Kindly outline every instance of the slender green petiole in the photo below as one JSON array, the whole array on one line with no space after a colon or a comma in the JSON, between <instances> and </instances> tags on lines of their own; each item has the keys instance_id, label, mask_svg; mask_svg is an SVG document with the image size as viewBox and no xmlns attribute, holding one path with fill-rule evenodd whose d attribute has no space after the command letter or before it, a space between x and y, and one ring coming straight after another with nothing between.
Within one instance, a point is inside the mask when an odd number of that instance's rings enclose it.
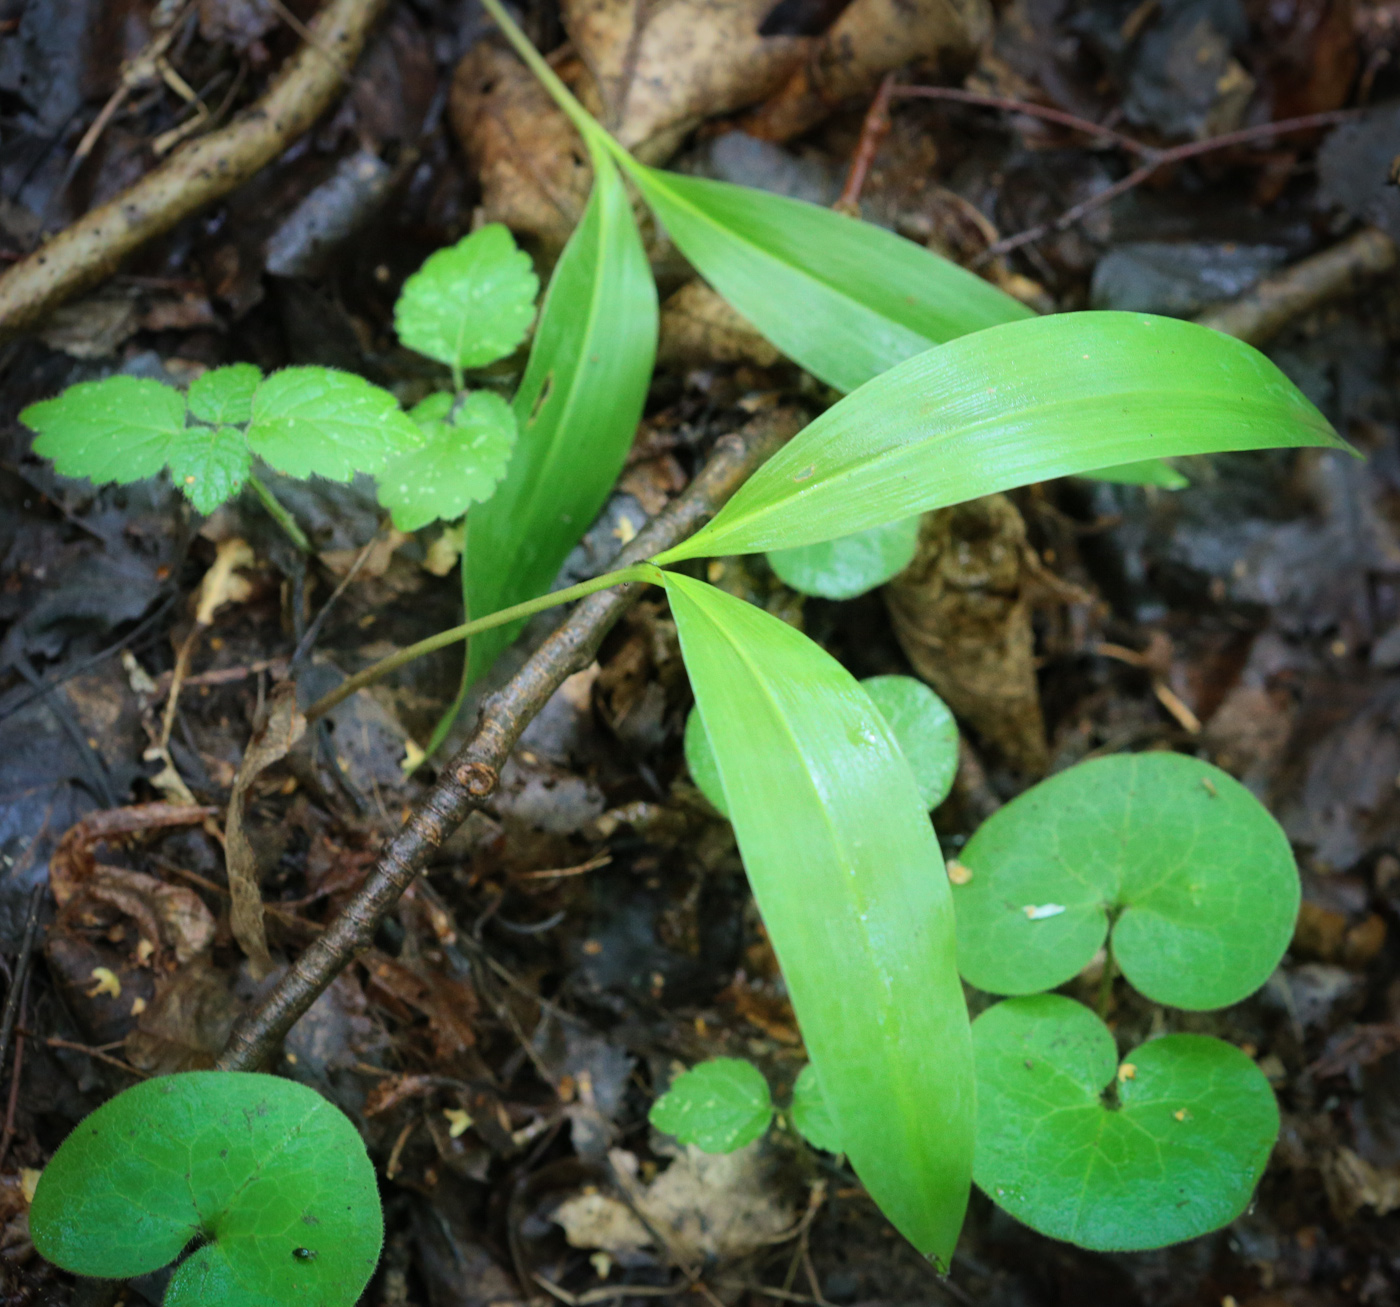
<instances>
[{"instance_id":1,"label":"slender green petiole","mask_svg":"<svg viewBox=\"0 0 1400 1307\"><path fill-rule=\"evenodd\" d=\"M314 552L312 544L288 511L276 498L265 484L254 475L250 474L247 479L247 484L252 488L267 510L298 550L309 555Z\"/></svg>"},{"instance_id":2,"label":"slender green petiole","mask_svg":"<svg viewBox=\"0 0 1400 1307\"><path fill-rule=\"evenodd\" d=\"M614 586L635 582L660 583L661 572L651 563L640 563L507 608L447 630L400 650L347 679L338 687L311 705L305 715L308 721L316 719L362 688L394 670L429 653L467 639L474 634L518 620L555 606L573 601Z\"/></svg>"}]
</instances>

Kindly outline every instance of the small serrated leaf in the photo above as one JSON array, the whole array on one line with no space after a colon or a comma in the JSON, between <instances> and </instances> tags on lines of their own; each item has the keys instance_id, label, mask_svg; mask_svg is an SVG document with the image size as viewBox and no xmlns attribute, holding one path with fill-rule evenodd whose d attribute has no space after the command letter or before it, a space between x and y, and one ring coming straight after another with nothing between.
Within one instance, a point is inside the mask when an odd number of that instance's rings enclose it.
<instances>
[{"instance_id":1,"label":"small serrated leaf","mask_svg":"<svg viewBox=\"0 0 1400 1307\"><path fill-rule=\"evenodd\" d=\"M476 391L465 397L449 420L439 416L422 421L419 412L429 400L418 406L411 415L418 422L426 438L423 446L392 459L380 477L379 502L391 510L395 527L402 531L414 531L437 519L454 520L466 513L471 504L488 500L506 471L516 436L516 418L510 406L494 392Z\"/></svg>"},{"instance_id":2,"label":"small serrated leaf","mask_svg":"<svg viewBox=\"0 0 1400 1307\"><path fill-rule=\"evenodd\" d=\"M52 460L57 471L66 476L85 477L96 483L114 482L125 484L157 474L165 466L172 441L185 429L186 401L178 391L157 381L126 376L115 376L72 386L57 397L28 406L20 413L20 420L39 434L33 445L34 452Z\"/></svg>"},{"instance_id":3,"label":"small serrated leaf","mask_svg":"<svg viewBox=\"0 0 1400 1307\"><path fill-rule=\"evenodd\" d=\"M719 1058L698 1064L675 1079L667 1093L655 1102L648 1117L657 1130L675 1136L682 1144L692 1144L709 1153L729 1153L752 1142L762 1135L772 1119L773 1109L769 1088L761 1072L750 1062L733 1058Z\"/></svg>"},{"instance_id":4,"label":"small serrated leaf","mask_svg":"<svg viewBox=\"0 0 1400 1307\"><path fill-rule=\"evenodd\" d=\"M423 442L418 425L402 411L394 395L352 374L317 366L289 367L270 376L255 390L247 439L251 450L278 471L302 479L314 474L338 481L349 481L358 472L380 474L389 458L420 446Z\"/></svg>"},{"instance_id":5,"label":"small serrated leaf","mask_svg":"<svg viewBox=\"0 0 1400 1307\"><path fill-rule=\"evenodd\" d=\"M197 419L216 426L232 424L241 425L251 420L253 395L262 378L260 370L252 363L238 363L209 370L190 384L187 397L191 414Z\"/></svg>"},{"instance_id":6,"label":"small serrated leaf","mask_svg":"<svg viewBox=\"0 0 1400 1307\"><path fill-rule=\"evenodd\" d=\"M251 468L251 458L243 432L233 427L225 426L216 428L195 425L184 430L172 442L168 462L172 479L199 512L207 514L239 492L246 481Z\"/></svg>"},{"instance_id":7,"label":"small serrated leaf","mask_svg":"<svg viewBox=\"0 0 1400 1307\"><path fill-rule=\"evenodd\" d=\"M794 1085L790 1114L794 1127L813 1147L834 1153L843 1152L838 1132L830 1114L814 1067L809 1063L799 1074Z\"/></svg>"},{"instance_id":8,"label":"small serrated leaf","mask_svg":"<svg viewBox=\"0 0 1400 1307\"><path fill-rule=\"evenodd\" d=\"M495 222L479 229L453 246L437 251L406 281L395 309L395 327L402 343L411 349L456 368L479 368L515 351L533 320L538 281L529 256L518 249L507 227Z\"/></svg>"}]
</instances>

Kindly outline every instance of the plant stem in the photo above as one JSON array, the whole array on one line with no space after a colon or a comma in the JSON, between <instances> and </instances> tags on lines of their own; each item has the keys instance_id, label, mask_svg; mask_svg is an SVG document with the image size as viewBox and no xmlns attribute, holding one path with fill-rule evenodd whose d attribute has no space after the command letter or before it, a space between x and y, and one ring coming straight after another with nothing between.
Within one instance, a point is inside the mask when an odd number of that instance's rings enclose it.
<instances>
[{"instance_id":1,"label":"plant stem","mask_svg":"<svg viewBox=\"0 0 1400 1307\"><path fill-rule=\"evenodd\" d=\"M275 497L266 485L255 475L249 474L247 484L254 490L266 509L299 551L308 555L314 553L311 543L289 512Z\"/></svg>"},{"instance_id":2,"label":"plant stem","mask_svg":"<svg viewBox=\"0 0 1400 1307\"><path fill-rule=\"evenodd\" d=\"M1112 999L1113 985L1116 973L1116 966L1110 936L1105 942L1105 958L1100 980L1096 1009L1100 1019L1106 1019Z\"/></svg>"},{"instance_id":3,"label":"plant stem","mask_svg":"<svg viewBox=\"0 0 1400 1307\"><path fill-rule=\"evenodd\" d=\"M494 628L617 585L635 582L658 584L659 569L649 563L640 563L507 608L442 632L398 651L349 678L334 690L312 704L304 715L309 722L318 718L360 689L399 667L437 650L466 639L476 633Z\"/></svg>"}]
</instances>

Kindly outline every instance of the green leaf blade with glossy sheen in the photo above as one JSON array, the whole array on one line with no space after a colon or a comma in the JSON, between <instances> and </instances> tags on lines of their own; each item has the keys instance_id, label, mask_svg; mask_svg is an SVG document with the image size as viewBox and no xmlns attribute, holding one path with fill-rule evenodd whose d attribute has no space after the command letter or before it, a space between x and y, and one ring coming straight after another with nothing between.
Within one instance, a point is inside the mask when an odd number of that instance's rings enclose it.
<instances>
[{"instance_id":1,"label":"green leaf blade with glossy sheen","mask_svg":"<svg viewBox=\"0 0 1400 1307\"><path fill-rule=\"evenodd\" d=\"M664 576L687 668L714 753L749 880L776 953L833 1121L860 1178L891 1221L922 1252L948 1262L962 1221L969 1185L974 1104L967 1015L955 968L953 920L942 859L909 766L870 697L833 658L777 618L700 582L670 572Z\"/></svg>"},{"instance_id":2,"label":"green leaf blade with glossy sheen","mask_svg":"<svg viewBox=\"0 0 1400 1307\"><path fill-rule=\"evenodd\" d=\"M469 514L463 566L464 593L468 615L481 616L546 593L565 558L602 508L625 461L648 391L656 347L658 312L655 285L625 189L615 167L602 155L595 162L595 185L583 218L568 242L551 279L525 374L514 402L520 432L506 476L491 499ZM520 631L518 623L473 636L468 649L468 681L476 681Z\"/></svg>"},{"instance_id":3,"label":"green leaf blade with glossy sheen","mask_svg":"<svg viewBox=\"0 0 1400 1307\"><path fill-rule=\"evenodd\" d=\"M653 1105L648 1118L656 1129L709 1153L729 1153L756 1141L768 1128L774 1111L766 1078L751 1062L733 1058L719 1058L698 1064L680 1075Z\"/></svg>"},{"instance_id":4,"label":"green leaf blade with glossy sheen","mask_svg":"<svg viewBox=\"0 0 1400 1307\"><path fill-rule=\"evenodd\" d=\"M55 398L30 405L20 413L20 421L39 434L33 443L33 452L50 459L61 475L87 478L95 483L115 482L125 484L158 474L165 466L172 443L186 427L186 401L179 392L154 380L115 375L102 380L74 385Z\"/></svg>"},{"instance_id":5,"label":"green leaf blade with glossy sheen","mask_svg":"<svg viewBox=\"0 0 1400 1307\"><path fill-rule=\"evenodd\" d=\"M792 549L771 551L767 556L769 564L781 581L800 593L835 600L853 598L874 588L899 573L912 561L917 547L920 519L916 516L876 527L848 536Z\"/></svg>"},{"instance_id":6,"label":"green leaf blade with glossy sheen","mask_svg":"<svg viewBox=\"0 0 1400 1307\"><path fill-rule=\"evenodd\" d=\"M810 1144L819 1149L839 1154L843 1149L838 1132L826 1104L815 1068L810 1063L802 1068L795 1082L790 1113L793 1125Z\"/></svg>"},{"instance_id":7,"label":"green leaf blade with glossy sheen","mask_svg":"<svg viewBox=\"0 0 1400 1307\"><path fill-rule=\"evenodd\" d=\"M297 366L274 373L258 386L252 400L252 417L246 433L251 450L278 471L302 479L315 474L336 481L348 481L358 472L380 474L389 458L420 446L424 442L416 424L403 412L393 394L350 373L317 366Z\"/></svg>"},{"instance_id":8,"label":"green leaf blade with glossy sheen","mask_svg":"<svg viewBox=\"0 0 1400 1307\"><path fill-rule=\"evenodd\" d=\"M344 1115L309 1088L281 1078L247 1073L193 1072L147 1080L119 1095L81 1122L50 1161L41 1178L30 1213L31 1235L42 1256L78 1274L117 1279L153 1271L171 1262L194 1237L210 1240L178 1269L165 1298L166 1307L185 1307L218 1302L234 1307L293 1302L323 1307L351 1307L377 1265L383 1231L374 1171L357 1132Z\"/></svg>"},{"instance_id":9,"label":"green leaf blade with glossy sheen","mask_svg":"<svg viewBox=\"0 0 1400 1307\"><path fill-rule=\"evenodd\" d=\"M207 514L237 494L246 482L251 469L251 458L243 432L233 427L191 426L182 431L172 440L168 458L168 464L172 479L199 512Z\"/></svg>"},{"instance_id":10,"label":"green leaf blade with glossy sheen","mask_svg":"<svg viewBox=\"0 0 1400 1307\"><path fill-rule=\"evenodd\" d=\"M417 409L409 415L419 421L425 444L391 459L381 476L378 491L379 502L391 510L394 524L401 531L415 531L438 519L452 521L464 515L472 504L488 500L505 473L516 436L516 420L512 409L500 396L488 391L475 391L464 397L452 415L419 420Z\"/></svg>"},{"instance_id":11,"label":"green leaf blade with glossy sheen","mask_svg":"<svg viewBox=\"0 0 1400 1307\"><path fill-rule=\"evenodd\" d=\"M683 254L712 286L789 358L835 388L848 392L932 345L991 326L1033 316L1032 311L974 274L893 233L817 205L745 187L632 165L629 169L645 198Z\"/></svg>"},{"instance_id":12,"label":"green leaf blade with glossy sheen","mask_svg":"<svg viewBox=\"0 0 1400 1307\"><path fill-rule=\"evenodd\" d=\"M1248 345L1192 323L1116 311L1067 314L998 326L935 348L881 376L819 416L761 468L703 530L656 562L808 545L1027 483L1155 457L1284 446L1348 447L1316 409L1268 359Z\"/></svg>"},{"instance_id":13,"label":"green leaf blade with glossy sheen","mask_svg":"<svg viewBox=\"0 0 1400 1307\"><path fill-rule=\"evenodd\" d=\"M954 888L960 969L970 984L993 993L1028 994L1060 986L1088 964L1107 936L1111 915L1113 953L1128 982L1156 1002L1194 1010L1222 1007L1240 1000L1266 982L1290 942L1301 896L1297 869L1287 838L1266 809L1234 778L1207 763L1178 754L1148 753L1093 759L1042 782L993 814L964 848L958 859L973 876Z\"/></svg>"},{"instance_id":14,"label":"green leaf blade with glossy sheen","mask_svg":"<svg viewBox=\"0 0 1400 1307\"><path fill-rule=\"evenodd\" d=\"M213 369L204 373L190 384L187 397L191 415L214 426L244 424L251 420L253 395L262 379L261 371L251 363L238 363Z\"/></svg>"},{"instance_id":15,"label":"green leaf blade with glossy sheen","mask_svg":"<svg viewBox=\"0 0 1400 1307\"><path fill-rule=\"evenodd\" d=\"M979 1108L974 1176L979 1187L1014 1217L1042 1233L1100 1251L1143 1250L1190 1239L1228 1223L1245 1210L1280 1129L1278 1109L1267 1079L1244 1053L1221 1040L1183 1033L1152 1040L1130 1053L1120 1070L1111 1033L1091 1011L1061 996L1043 995L998 1003L973 1022ZM1104 1105L1102 1092L1116 1081L1117 1109Z\"/></svg>"},{"instance_id":16,"label":"green leaf blade with glossy sheen","mask_svg":"<svg viewBox=\"0 0 1400 1307\"><path fill-rule=\"evenodd\" d=\"M889 675L869 678L860 683L892 731L900 750L910 767L924 805L930 811L942 803L951 789L958 762L958 733L954 717L942 700L924 683L908 676ZM717 763L699 711L691 709L684 731L684 756L694 784L721 816L730 816Z\"/></svg>"},{"instance_id":17,"label":"green leaf blade with glossy sheen","mask_svg":"<svg viewBox=\"0 0 1400 1307\"><path fill-rule=\"evenodd\" d=\"M452 246L436 251L405 283L395 307L395 328L404 346L457 369L482 367L513 352L522 342L533 318L538 279L529 256L518 249L508 228L492 222Z\"/></svg>"}]
</instances>

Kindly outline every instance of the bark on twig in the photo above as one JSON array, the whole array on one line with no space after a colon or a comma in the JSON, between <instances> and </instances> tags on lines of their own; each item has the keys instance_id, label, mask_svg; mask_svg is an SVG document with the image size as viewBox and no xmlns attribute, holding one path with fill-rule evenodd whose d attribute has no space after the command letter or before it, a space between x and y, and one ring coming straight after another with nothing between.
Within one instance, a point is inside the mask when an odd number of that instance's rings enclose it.
<instances>
[{"instance_id":1,"label":"bark on twig","mask_svg":"<svg viewBox=\"0 0 1400 1307\"><path fill-rule=\"evenodd\" d=\"M503 689L485 702L476 733L447 765L440 780L388 846L356 894L254 1010L237 1023L217 1067L226 1070L254 1070L266 1062L290 1028L356 954L368 947L379 923L453 830L495 791L500 773L521 733L567 677L592 661L606 633L642 591L640 584L597 593L584 600ZM795 410L785 409L756 417L738 434L721 438L709 462L684 494L647 525L612 564L618 568L644 560L689 536L721 507L746 478L803 424Z\"/></svg>"},{"instance_id":2,"label":"bark on twig","mask_svg":"<svg viewBox=\"0 0 1400 1307\"><path fill-rule=\"evenodd\" d=\"M1365 228L1326 250L1289 267L1264 280L1236 300L1209 310L1195 321L1259 347L1294 320L1328 300L1356 292L1365 280L1394 270L1399 260L1396 242L1379 229Z\"/></svg>"},{"instance_id":3,"label":"bark on twig","mask_svg":"<svg viewBox=\"0 0 1400 1307\"><path fill-rule=\"evenodd\" d=\"M325 112L344 89L346 75L357 59L370 29L387 4L387 0L330 0L309 28L313 40L290 58L264 97L227 127L187 144L167 161L107 203L86 214L0 277L0 339L11 337L31 326L68 298L111 275L125 256L199 209L231 192L281 153Z\"/></svg>"}]
</instances>

